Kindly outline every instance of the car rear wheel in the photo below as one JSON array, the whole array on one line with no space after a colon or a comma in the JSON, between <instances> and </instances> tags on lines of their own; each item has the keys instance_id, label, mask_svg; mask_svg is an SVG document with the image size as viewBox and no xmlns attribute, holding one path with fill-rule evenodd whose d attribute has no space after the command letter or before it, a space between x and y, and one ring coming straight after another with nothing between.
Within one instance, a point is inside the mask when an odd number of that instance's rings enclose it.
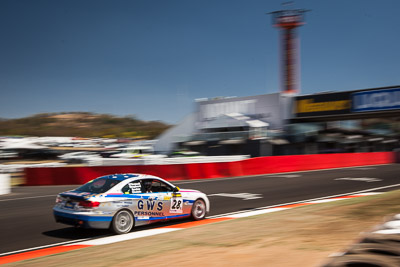
<instances>
[{"instance_id":1,"label":"car rear wheel","mask_svg":"<svg viewBox=\"0 0 400 267\"><path fill-rule=\"evenodd\" d=\"M122 234L129 233L132 229L134 225L134 218L130 211L124 210L120 210L122 211L117 212L114 217L112 221L111 228L112 231L117 234Z\"/></svg>"},{"instance_id":2,"label":"car rear wheel","mask_svg":"<svg viewBox=\"0 0 400 267\"><path fill-rule=\"evenodd\" d=\"M199 199L195 201L192 207L191 216L193 220L200 220L205 218L206 212L206 205L204 201L205 200Z\"/></svg>"}]
</instances>

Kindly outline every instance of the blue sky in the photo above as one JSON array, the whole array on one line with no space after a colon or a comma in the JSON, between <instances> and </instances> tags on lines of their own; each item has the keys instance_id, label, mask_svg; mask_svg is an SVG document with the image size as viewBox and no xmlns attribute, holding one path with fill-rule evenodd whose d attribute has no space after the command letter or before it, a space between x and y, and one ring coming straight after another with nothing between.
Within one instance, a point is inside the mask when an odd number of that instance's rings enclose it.
<instances>
[{"instance_id":1,"label":"blue sky","mask_svg":"<svg viewBox=\"0 0 400 267\"><path fill-rule=\"evenodd\" d=\"M1 0L0 5L0 118L16 118L47 112L85 111L123 116L132 115L144 120L159 120L170 123L177 123L187 114L194 110L194 99L219 96L247 96L278 92L280 88L279 31L271 25L271 17L265 13L282 9L282 1L249 0L25 0ZM325 91L338 91L380 87L400 84L400 37L398 13L400 9L400 0L300 0L295 2L293 8L312 9L306 15L306 25L299 28L301 64L301 95Z\"/></svg>"}]
</instances>

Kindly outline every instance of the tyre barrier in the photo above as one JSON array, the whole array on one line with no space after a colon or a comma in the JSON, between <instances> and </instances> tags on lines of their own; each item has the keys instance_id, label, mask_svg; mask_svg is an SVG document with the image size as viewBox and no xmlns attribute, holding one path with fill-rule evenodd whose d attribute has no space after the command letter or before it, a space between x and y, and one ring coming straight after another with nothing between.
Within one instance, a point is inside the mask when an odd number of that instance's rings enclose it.
<instances>
[{"instance_id":1,"label":"tyre barrier","mask_svg":"<svg viewBox=\"0 0 400 267\"><path fill-rule=\"evenodd\" d=\"M400 246L398 247L385 243L386 244L370 243L360 243L355 245L348 250L347 254L351 255L352 254L370 254L383 255L395 257L399 257L400 255Z\"/></svg>"},{"instance_id":2,"label":"tyre barrier","mask_svg":"<svg viewBox=\"0 0 400 267\"><path fill-rule=\"evenodd\" d=\"M400 266L400 219L400 214L394 216L388 221L375 228L373 232L364 234L358 242L348 248L345 252L338 256L334 256L328 263L321 266L326 267L356 267L360 266L371 267L389 267ZM393 229L399 230L397 234L391 234Z\"/></svg>"},{"instance_id":3,"label":"tyre barrier","mask_svg":"<svg viewBox=\"0 0 400 267\"><path fill-rule=\"evenodd\" d=\"M372 233L368 233L364 235L360 242L361 243L380 244L389 245L395 247L399 247L400 249L400 235L390 234L380 234Z\"/></svg>"},{"instance_id":4,"label":"tyre barrier","mask_svg":"<svg viewBox=\"0 0 400 267\"><path fill-rule=\"evenodd\" d=\"M326 265L323 266L327 267L399 267L399 261L394 259L383 256L366 254L361 255L345 255L341 257L336 258Z\"/></svg>"}]
</instances>

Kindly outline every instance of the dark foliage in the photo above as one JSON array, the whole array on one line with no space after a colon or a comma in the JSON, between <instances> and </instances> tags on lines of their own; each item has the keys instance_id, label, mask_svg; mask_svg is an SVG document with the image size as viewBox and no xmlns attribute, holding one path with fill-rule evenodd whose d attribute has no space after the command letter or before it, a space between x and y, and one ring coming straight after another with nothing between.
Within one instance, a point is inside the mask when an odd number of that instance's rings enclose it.
<instances>
[{"instance_id":1,"label":"dark foliage","mask_svg":"<svg viewBox=\"0 0 400 267\"><path fill-rule=\"evenodd\" d=\"M158 121L143 121L138 119L133 116L119 117L107 114L99 114L84 112L73 112L69 113L51 113L39 114L28 117L16 119L0 119L0 136L18 135L31 136L70 136L89 137L130 138L154 138L171 126Z\"/></svg>"}]
</instances>

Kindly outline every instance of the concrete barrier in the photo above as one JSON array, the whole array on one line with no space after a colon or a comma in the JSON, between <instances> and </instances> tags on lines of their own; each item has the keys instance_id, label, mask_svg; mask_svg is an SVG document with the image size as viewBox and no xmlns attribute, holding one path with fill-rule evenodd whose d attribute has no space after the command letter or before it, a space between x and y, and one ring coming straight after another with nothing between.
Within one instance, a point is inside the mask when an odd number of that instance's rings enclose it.
<instances>
[{"instance_id":1,"label":"concrete barrier","mask_svg":"<svg viewBox=\"0 0 400 267\"><path fill-rule=\"evenodd\" d=\"M0 174L0 195L8 194L11 193L11 183L10 174Z\"/></svg>"},{"instance_id":2,"label":"concrete barrier","mask_svg":"<svg viewBox=\"0 0 400 267\"><path fill-rule=\"evenodd\" d=\"M392 152L373 152L371 153L354 153L332 154L299 155L287 156L279 156L252 158L238 161L226 162L190 163L186 164L142 165L116 166L63 167L53 168L46 167L40 168L25 168L26 185L57 185L82 184L99 176L116 173L145 173L161 177L167 180L182 180L244 176L313 170L335 168L372 165L394 163L396 155Z\"/></svg>"}]
</instances>

